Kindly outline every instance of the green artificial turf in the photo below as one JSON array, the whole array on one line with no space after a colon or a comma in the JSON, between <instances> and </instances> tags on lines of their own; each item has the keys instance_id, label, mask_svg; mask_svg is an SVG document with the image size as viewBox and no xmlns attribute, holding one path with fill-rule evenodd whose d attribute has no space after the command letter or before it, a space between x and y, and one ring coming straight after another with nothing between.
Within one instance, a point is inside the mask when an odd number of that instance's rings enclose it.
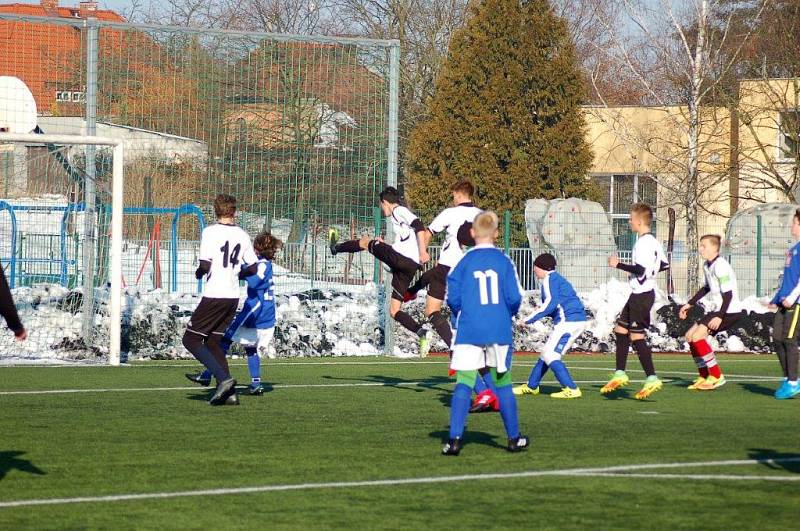
<instances>
[{"instance_id":1,"label":"green artificial turf","mask_svg":"<svg viewBox=\"0 0 800 531\"><path fill-rule=\"evenodd\" d=\"M632 399L639 382L608 399L598 393L614 362L607 357L571 356L566 361L585 394L580 400L558 401L544 395L519 398L520 425L532 438L532 447L521 455L504 452L505 434L498 413L470 415L463 453L455 458L439 455L447 431L452 380L447 377L444 358L412 362L383 358L265 360L263 380L275 386L260 398L241 394L241 406L212 408L206 403L208 391L191 385L182 375L195 369L190 362L148 362L126 367L8 367L0 369L0 392L88 389L92 392L0 395L0 502L289 485L316 484L293 490L9 507L0 507L0 528L86 529L249 528L487 528L797 528L800 523L800 481L769 481L761 477L800 478L800 400L776 401L771 394L779 384L778 362L769 356L727 356L721 362L730 383L711 394L686 391L694 370L690 356L658 356L655 362L666 388L645 402ZM626 470L621 474L721 475L725 478L554 476L551 471L665 463L687 463L673 468ZM550 471L549 475L433 482L451 476ZM431 477L424 483L340 486L328 484ZM707 462L772 458L791 459L770 464L712 465ZM515 359L514 381L523 381L536 358ZM234 375L246 384L248 371L242 360L233 360ZM541 389L546 393L558 390L550 374ZM631 378L641 381L642 373L631 369Z\"/></svg>"}]
</instances>

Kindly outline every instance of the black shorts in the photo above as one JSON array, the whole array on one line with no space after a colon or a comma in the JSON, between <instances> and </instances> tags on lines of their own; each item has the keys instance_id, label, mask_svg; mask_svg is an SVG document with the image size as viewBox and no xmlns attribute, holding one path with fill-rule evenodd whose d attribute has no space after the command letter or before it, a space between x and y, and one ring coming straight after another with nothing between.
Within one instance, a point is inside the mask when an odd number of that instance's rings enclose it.
<instances>
[{"instance_id":1,"label":"black shorts","mask_svg":"<svg viewBox=\"0 0 800 531\"><path fill-rule=\"evenodd\" d=\"M642 333L650 327L650 313L655 300L655 291L650 291L643 293L632 293L622 310L617 320L618 325L634 333Z\"/></svg>"},{"instance_id":2,"label":"black shorts","mask_svg":"<svg viewBox=\"0 0 800 531\"><path fill-rule=\"evenodd\" d=\"M727 330L734 326L746 313L743 311L736 313L727 313L722 317L722 321L717 330L708 329L710 335L716 335L716 334ZM697 322L698 325L702 325L708 328L708 325L711 320L719 315L717 312L712 312L707 314Z\"/></svg>"},{"instance_id":3,"label":"black shorts","mask_svg":"<svg viewBox=\"0 0 800 531\"><path fill-rule=\"evenodd\" d=\"M203 297L192 315L187 327L187 331L193 332L204 337L207 337L213 334L223 335L235 316L238 307L239 299L233 299L209 298Z\"/></svg>"},{"instance_id":4,"label":"black shorts","mask_svg":"<svg viewBox=\"0 0 800 531\"><path fill-rule=\"evenodd\" d=\"M368 251L380 261L388 266L392 274L392 298L398 300L403 301L404 295L407 291L414 277L421 266L413 260L395 251L389 244L375 240L371 240L368 246Z\"/></svg>"},{"instance_id":5,"label":"black shorts","mask_svg":"<svg viewBox=\"0 0 800 531\"><path fill-rule=\"evenodd\" d=\"M440 264L438 264L430 271L429 284L426 294L430 297L441 300L445 300L447 277L451 267Z\"/></svg>"}]
</instances>

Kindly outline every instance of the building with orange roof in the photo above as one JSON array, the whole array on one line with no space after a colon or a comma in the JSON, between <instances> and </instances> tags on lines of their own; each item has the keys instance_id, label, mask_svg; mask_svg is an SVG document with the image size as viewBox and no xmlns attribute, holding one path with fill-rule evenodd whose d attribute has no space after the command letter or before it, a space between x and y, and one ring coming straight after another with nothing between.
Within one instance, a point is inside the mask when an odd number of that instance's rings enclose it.
<instances>
[{"instance_id":1,"label":"building with orange roof","mask_svg":"<svg viewBox=\"0 0 800 531\"><path fill-rule=\"evenodd\" d=\"M75 26L46 24L29 21L11 20L0 20L0 74L20 78L31 90L36 101L39 114L46 116L82 116L85 97L85 33ZM60 6L58 0L42 0L37 4L26 4L20 3L0 4L0 14L8 14L60 18L72 20L94 18L104 21L125 22L124 17L111 10L99 9L96 1L81 1L77 7ZM34 47L29 43L38 43Z\"/></svg>"}]
</instances>

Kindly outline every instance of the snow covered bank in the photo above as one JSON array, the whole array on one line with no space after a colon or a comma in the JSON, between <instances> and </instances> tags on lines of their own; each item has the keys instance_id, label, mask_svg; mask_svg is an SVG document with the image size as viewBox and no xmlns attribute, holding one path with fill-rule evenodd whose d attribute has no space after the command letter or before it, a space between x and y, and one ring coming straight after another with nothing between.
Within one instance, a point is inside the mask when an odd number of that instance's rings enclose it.
<instances>
[{"instance_id":1,"label":"snow covered bank","mask_svg":"<svg viewBox=\"0 0 800 531\"><path fill-rule=\"evenodd\" d=\"M271 356L340 356L383 354L384 334L381 323L383 295L373 283L359 286L329 284L317 288L277 295L277 327ZM23 343L14 342L11 334L0 334L0 363L53 363L74 360L102 360L107 353L108 322L106 313L108 294L106 289L96 289L95 340L87 344L82 337L82 292L53 285L43 285L32 288L17 288L14 292L23 321L30 332L30 339ZM123 349L131 358L166 359L189 357L180 341L191 314L199 300L199 295L128 289L123 298ZM628 297L629 289L626 283L613 279L581 296L592 318L588 329L576 342L574 349L591 352L614 352L612 329L617 315ZM718 335L717 349L737 352L768 352L772 318L766 307L767 299L748 298L743 302L750 313L734 330ZM682 337L694 319L680 320L676 317L679 304L670 302L660 293L653 310L653 326L648 334L655 351L687 351ZM553 327L547 319L532 326L515 324L515 349L539 352ZM417 353L417 337L396 325L394 356L411 357ZM408 304L408 312L419 321L424 322L424 293ZM523 303L519 317L529 316L538 300L539 292L530 292ZM445 350L444 344L436 335L433 350ZM693 317L697 317L701 311L695 307Z\"/></svg>"}]
</instances>

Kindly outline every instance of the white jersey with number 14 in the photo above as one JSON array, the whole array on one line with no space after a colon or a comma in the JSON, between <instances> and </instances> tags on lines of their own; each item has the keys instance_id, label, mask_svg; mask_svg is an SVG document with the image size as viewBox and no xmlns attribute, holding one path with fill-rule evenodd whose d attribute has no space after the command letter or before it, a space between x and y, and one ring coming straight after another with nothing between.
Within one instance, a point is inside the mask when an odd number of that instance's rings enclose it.
<instances>
[{"instance_id":1,"label":"white jersey with number 14","mask_svg":"<svg viewBox=\"0 0 800 531\"><path fill-rule=\"evenodd\" d=\"M211 267L205 278L203 296L209 298L239 299L240 291L238 274L242 264L253 264L258 260L253 248L249 235L238 226L218 223L207 227L202 232L199 259L210 262Z\"/></svg>"}]
</instances>

